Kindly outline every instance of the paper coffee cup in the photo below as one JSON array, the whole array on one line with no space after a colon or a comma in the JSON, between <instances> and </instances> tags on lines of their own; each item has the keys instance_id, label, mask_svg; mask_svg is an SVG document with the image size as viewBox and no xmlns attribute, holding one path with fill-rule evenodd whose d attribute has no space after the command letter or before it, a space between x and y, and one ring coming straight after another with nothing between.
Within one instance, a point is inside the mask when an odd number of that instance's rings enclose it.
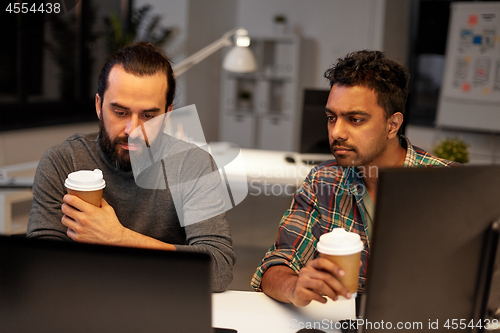
<instances>
[{"instance_id":1,"label":"paper coffee cup","mask_svg":"<svg viewBox=\"0 0 500 333\"><path fill-rule=\"evenodd\" d=\"M69 174L65 182L65 186L67 189L68 194L72 194L93 205L99 207L101 206L102 193L105 186L105 180L104 182L102 171L98 169L92 171L88 170L81 170Z\"/></svg>"},{"instance_id":2,"label":"paper coffee cup","mask_svg":"<svg viewBox=\"0 0 500 333\"><path fill-rule=\"evenodd\" d=\"M352 294L356 293L358 288L361 253L364 247L359 235L355 233L345 231L343 228L335 228L332 232L321 235L317 247L320 256L328 259L340 266L345 273L344 276L335 276L348 290Z\"/></svg>"}]
</instances>

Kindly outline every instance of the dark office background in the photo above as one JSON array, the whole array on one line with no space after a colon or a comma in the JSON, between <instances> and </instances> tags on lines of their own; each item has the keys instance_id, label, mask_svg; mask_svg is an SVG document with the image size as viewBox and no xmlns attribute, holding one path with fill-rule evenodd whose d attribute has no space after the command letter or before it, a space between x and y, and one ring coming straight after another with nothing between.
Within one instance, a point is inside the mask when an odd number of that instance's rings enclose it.
<instances>
[{"instance_id":1,"label":"dark office background","mask_svg":"<svg viewBox=\"0 0 500 333\"><path fill-rule=\"evenodd\" d=\"M132 1L113 0L104 2L96 0L83 1L75 0L58 1L69 10L77 5L78 10L72 10L63 15L55 16L35 14L12 14L0 9L0 37L3 45L0 51L0 111L2 119L0 123L0 131L12 130L24 128L91 121L95 120L93 85L97 79L96 74L96 66L101 66L106 57L96 52L96 46L104 43L103 13L116 12L125 22L129 22L132 5ZM434 126L442 74L444 69L444 60L450 12L450 4L456 0L412 0L411 4L409 66L411 77L409 98L405 125L410 124L429 126ZM57 97L43 97L44 80L48 75L56 78ZM56 77L53 69L46 68L47 58L51 56L51 60L58 68Z\"/></svg>"},{"instance_id":2,"label":"dark office background","mask_svg":"<svg viewBox=\"0 0 500 333\"><path fill-rule=\"evenodd\" d=\"M438 0L412 0L411 6L409 54L408 64L411 77L409 88L410 92L407 107L407 124L430 126L434 126L435 122L439 96L444 70L446 46L451 4L455 2L478 2L476 1Z\"/></svg>"},{"instance_id":3,"label":"dark office background","mask_svg":"<svg viewBox=\"0 0 500 333\"><path fill-rule=\"evenodd\" d=\"M0 37L2 41L0 52L0 110L1 116L0 131L90 121L95 121L94 98L95 91L91 88L97 79L94 66L102 65L107 55L95 51L98 44L103 42L103 12L127 13L131 1L114 0L103 3L97 0L86 1L72 0L50 1L52 3L59 3L68 12L57 15L37 12L17 13L10 13L1 8L0 27ZM56 92L44 97L44 78L51 76ZM36 8L40 8L41 1L25 1L30 9L34 2ZM55 65L47 68L48 60Z\"/></svg>"}]
</instances>

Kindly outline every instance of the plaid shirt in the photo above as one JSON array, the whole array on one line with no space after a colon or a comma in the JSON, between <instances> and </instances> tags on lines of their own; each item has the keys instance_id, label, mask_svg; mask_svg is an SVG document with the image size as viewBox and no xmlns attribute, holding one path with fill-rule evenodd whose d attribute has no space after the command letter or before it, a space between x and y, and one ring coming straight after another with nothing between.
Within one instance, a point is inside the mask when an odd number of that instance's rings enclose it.
<instances>
[{"instance_id":1,"label":"plaid shirt","mask_svg":"<svg viewBox=\"0 0 500 333\"><path fill-rule=\"evenodd\" d=\"M351 167L341 168L334 159L322 163L312 169L299 190L295 193L291 206L285 213L279 225L279 234L277 240L264 257L252 279L251 284L256 291L262 291L261 282L264 272L270 267L276 265L285 265L291 268L296 273L305 266L308 261L319 256L316 247L319 237L335 228L343 228L347 231L358 233L365 246L361 254L362 264L360 271L358 292L363 292L366 276L367 261L369 257L370 249L366 220L366 211L362 197L364 186L362 175L371 172L378 172L375 168L361 172L360 168ZM427 152L412 145L407 138L401 136L400 143L407 151L403 167L420 167L457 165L456 163L434 157Z\"/></svg>"}]
</instances>

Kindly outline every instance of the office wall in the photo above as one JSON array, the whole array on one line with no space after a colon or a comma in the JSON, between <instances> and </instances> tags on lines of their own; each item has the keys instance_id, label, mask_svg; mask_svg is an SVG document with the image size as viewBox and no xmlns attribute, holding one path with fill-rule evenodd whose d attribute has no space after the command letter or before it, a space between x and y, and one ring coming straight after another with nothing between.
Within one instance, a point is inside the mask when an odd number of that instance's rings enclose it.
<instances>
[{"instance_id":1,"label":"office wall","mask_svg":"<svg viewBox=\"0 0 500 333\"><path fill-rule=\"evenodd\" d=\"M53 145L61 142L73 134L79 132L87 133L92 132L97 130L97 117L95 123L88 123L45 127L23 130L0 132L0 166L28 162L38 160L46 150ZM175 62L179 62L186 57L187 52L186 48L188 17L188 0L170 0L166 1L158 0L135 0L136 7L146 3L153 5L154 12L163 15L162 25L176 27L178 32L172 42L167 45L169 55ZM181 91L186 91L185 86L185 77L180 77L178 84ZM185 96L180 92L176 101L179 105L185 105ZM96 64L96 67L100 68L103 64ZM44 87L48 89L51 87Z\"/></svg>"},{"instance_id":2,"label":"office wall","mask_svg":"<svg viewBox=\"0 0 500 333\"><path fill-rule=\"evenodd\" d=\"M174 44L167 45L166 50L172 57L175 62L179 61L207 45L219 37L226 31L237 26L245 27L253 35L270 35L274 33L273 17L278 13L288 16L289 30L303 37L302 58L303 68L301 76L304 87L325 88L329 85L323 77L323 73L335 60L348 52L364 48L373 49L382 49L384 44L384 20L386 13L386 0L308 0L214 0L210 1L196 0L137 0L134 5L139 6L145 3L153 4L156 12L165 16L164 23L178 27L179 33ZM207 141L218 140L221 56L222 52L217 52L179 78L179 88L176 108L196 103ZM408 18L399 13L397 17L391 17L391 21L397 21L403 27ZM392 50L406 50L406 44L392 45ZM397 7L405 6L396 2ZM406 4L409 0L399 0ZM397 31L391 33L397 36Z\"/></svg>"},{"instance_id":3,"label":"office wall","mask_svg":"<svg viewBox=\"0 0 500 333\"><path fill-rule=\"evenodd\" d=\"M323 77L324 71L331 66L334 60L352 51L362 49L381 49L383 44L383 28L385 5L385 0L311 0L307 1L299 0L238 0L238 24L248 29L251 34L262 35L268 35L273 33L274 27L273 19L276 14L283 14L287 17L289 30L299 35L304 39L307 46L302 55L301 62L307 69L302 77L305 87L316 88L328 88L327 82Z\"/></svg>"},{"instance_id":4,"label":"office wall","mask_svg":"<svg viewBox=\"0 0 500 333\"><path fill-rule=\"evenodd\" d=\"M175 33L173 38L167 44L164 49L167 54L175 64L186 58L189 54L187 47L188 34L189 0L170 0L166 1L162 0L134 0L133 4L137 8L147 4L151 5L154 13L163 16L160 25L175 28ZM177 81L177 85L178 91L176 100L174 102L179 106L185 106L186 104L184 91L186 91L186 77L180 77Z\"/></svg>"},{"instance_id":5,"label":"office wall","mask_svg":"<svg viewBox=\"0 0 500 333\"><path fill-rule=\"evenodd\" d=\"M408 66L409 33L410 27L410 9L411 7L410 0L385 0L386 2L384 13L384 29L382 49L390 58Z\"/></svg>"},{"instance_id":6,"label":"office wall","mask_svg":"<svg viewBox=\"0 0 500 333\"><path fill-rule=\"evenodd\" d=\"M196 105L202 127L207 141L217 141L218 137L220 98L221 93L220 88L221 66L223 58L223 51L218 51L185 73L187 90L180 93L185 96L187 105L194 104ZM236 8L237 2L233 0L189 0L188 37L187 49L189 56L218 39L226 32L236 27Z\"/></svg>"},{"instance_id":7,"label":"office wall","mask_svg":"<svg viewBox=\"0 0 500 333\"><path fill-rule=\"evenodd\" d=\"M165 50L172 59L174 63L178 63L192 54L219 38L225 33L236 26L236 12L237 0L170 0L166 1L158 0L136 0L134 4L138 7L144 4L151 4L155 12L164 16L163 25L176 27L177 32L173 41L166 46ZM174 108L178 108L188 105L195 104L197 108L207 141L216 141L218 137L218 123L220 91L220 75L222 58L220 50L203 61L178 78L178 86Z\"/></svg>"},{"instance_id":8,"label":"office wall","mask_svg":"<svg viewBox=\"0 0 500 333\"><path fill-rule=\"evenodd\" d=\"M135 6L140 6L147 3L153 6L154 12L163 16L162 25L176 28L177 32L174 38L165 48L174 63L178 63L189 55L218 38L226 31L236 26L243 26L256 35L265 35L274 33L273 17L277 14L287 15L290 30L302 36L303 40L302 57L303 68L301 74L304 87L328 88L327 82L323 77L323 73L336 59L351 51L363 48L382 49L391 57L404 61L407 46L404 36L406 32L409 0L232 0L134 0ZM175 107L180 107L191 104L197 104L207 141L213 141L218 139L218 124L219 112L221 51L196 66L178 79L178 90ZM0 165L19 163L38 159L48 147L79 130L79 125L51 128L43 128L26 131L17 131L0 133ZM29 139L35 143L23 148L11 142L25 142ZM87 131L84 123L81 131Z\"/></svg>"},{"instance_id":9,"label":"office wall","mask_svg":"<svg viewBox=\"0 0 500 333\"><path fill-rule=\"evenodd\" d=\"M39 160L45 151L52 146L62 142L75 133L88 133L98 131L98 123L97 122L67 125L63 125L37 128L13 131L0 132L0 166L16 164L35 161Z\"/></svg>"}]
</instances>

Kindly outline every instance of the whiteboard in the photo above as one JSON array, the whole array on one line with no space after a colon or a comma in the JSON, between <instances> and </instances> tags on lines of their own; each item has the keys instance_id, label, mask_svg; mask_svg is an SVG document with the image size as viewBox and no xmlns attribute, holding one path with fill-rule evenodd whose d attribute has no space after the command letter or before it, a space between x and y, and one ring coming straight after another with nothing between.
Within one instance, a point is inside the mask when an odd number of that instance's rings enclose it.
<instances>
[{"instance_id":1,"label":"whiteboard","mask_svg":"<svg viewBox=\"0 0 500 333\"><path fill-rule=\"evenodd\" d=\"M500 132L500 2L475 2L473 3L452 3L451 8L451 17L448 34L446 54L446 63L443 84L441 90L437 113L437 126L493 132Z\"/></svg>"}]
</instances>

